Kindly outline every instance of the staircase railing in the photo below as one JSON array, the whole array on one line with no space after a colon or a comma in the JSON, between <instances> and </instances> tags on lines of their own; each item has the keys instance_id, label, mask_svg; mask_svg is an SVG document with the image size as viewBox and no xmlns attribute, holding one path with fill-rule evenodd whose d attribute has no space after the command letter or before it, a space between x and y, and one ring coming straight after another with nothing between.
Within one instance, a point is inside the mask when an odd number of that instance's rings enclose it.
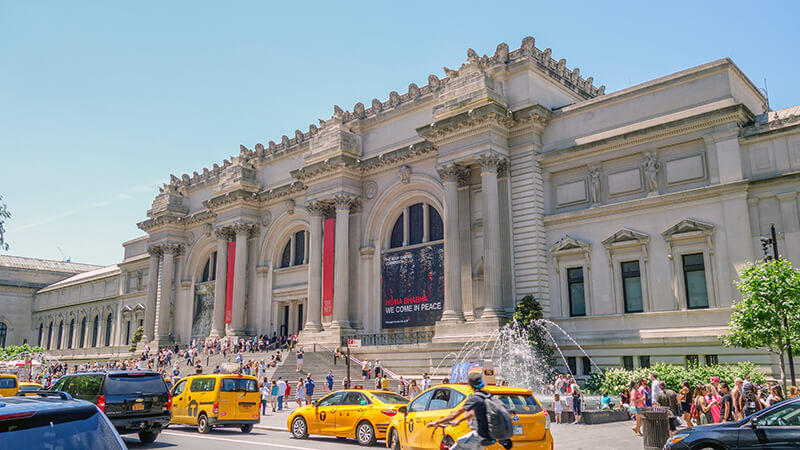
<instances>
[{"instance_id":1,"label":"staircase railing","mask_svg":"<svg viewBox=\"0 0 800 450\"><path fill-rule=\"evenodd\" d=\"M358 334L342 336L341 345L346 346L348 339L354 339L361 340L362 346L402 345L428 343L432 341L434 335L434 331L415 331L411 332L380 333L364 334Z\"/></svg>"},{"instance_id":2,"label":"staircase railing","mask_svg":"<svg viewBox=\"0 0 800 450\"><path fill-rule=\"evenodd\" d=\"M399 381L400 376L393 372L389 369L385 367L381 367L381 371L386 374L392 379ZM356 363L356 371L360 371L363 361L356 358L353 354L349 355L351 363ZM336 351L328 347L321 344L315 344L315 348L321 348L332 355L336 355ZM342 353L343 357L347 357L346 351Z\"/></svg>"}]
</instances>

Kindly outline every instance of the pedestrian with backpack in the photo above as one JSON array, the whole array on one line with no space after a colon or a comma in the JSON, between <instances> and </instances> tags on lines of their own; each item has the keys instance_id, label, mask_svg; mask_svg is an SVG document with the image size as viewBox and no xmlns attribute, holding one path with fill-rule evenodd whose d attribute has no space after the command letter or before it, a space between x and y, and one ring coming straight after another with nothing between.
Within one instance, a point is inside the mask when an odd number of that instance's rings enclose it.
<instances>
[{"instance_id":1,"label":"pedestrian with backpack","mask_svg":"<svg viewBox=\"0 0 800 450\"><path fill-rule=\"evenodd\" d=\"M464 421L474 418L478 428L459 438L451 450L478 450L497 443L508 449L512 448L513 427L509 411L500 400L482 389L486 386L482 378L482 374L474 372L468 375L468 383L474 392L466 401L461 408L454 411L446 417L430 423L428 427L440 427L455 426Z\"/></svg>"}]
</instances>

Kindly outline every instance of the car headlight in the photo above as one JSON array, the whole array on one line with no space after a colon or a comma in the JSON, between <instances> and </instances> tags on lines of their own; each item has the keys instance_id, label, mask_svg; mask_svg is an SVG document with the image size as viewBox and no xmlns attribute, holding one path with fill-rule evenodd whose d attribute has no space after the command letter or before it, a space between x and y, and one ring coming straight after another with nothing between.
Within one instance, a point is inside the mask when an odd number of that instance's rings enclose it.
<instances>
[{"instance_id":1,"label":"car headlight","mask_svg":"<svg viewBox=\"0 0 800 450\"><path fill-rule=\"evenodd\" d=\"M679 442L689 436L689 434L687 433L680 433L671 437L666 441L666 445L671 445Z\"/></svg>"}]
</instances>

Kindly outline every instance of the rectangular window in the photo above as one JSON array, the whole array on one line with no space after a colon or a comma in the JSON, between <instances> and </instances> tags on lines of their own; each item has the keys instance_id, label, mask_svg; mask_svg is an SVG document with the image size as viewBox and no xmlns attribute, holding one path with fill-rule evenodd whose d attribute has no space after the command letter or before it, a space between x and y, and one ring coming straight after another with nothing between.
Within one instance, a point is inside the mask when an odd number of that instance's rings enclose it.
<instances>
[{"instance_id":1,"label":"rectangular window","mask_svg":"<svg viewBox=\"0 0 800 450\"><path fill-rule=\"evenodd\" d=\"M641 368L649 368L650 366L650 356L648 355L640 355L639 358L639 364Z\"/></svg>"},{"instance_id":2,"label":"rectangular window","mask_svg":"<svg viewBox=\"0 0 800 450\"><path fill-rule=\"evenodd\" d=\"M585 303L585 295L583 273L583 267L578 267L576 268L567 268L567 277L569 296L570 316L586 316Z\"/></svg>"},{"instance_id":3,"label":"rectangular window","mask_svg":"<svg viewBox=\"0 0 800 450\"><path fill-rule=\"evenodd\" d=\"M623 367L624 369L630 371L634 369L634 365L633 356L623 356L623 361L622 359Z\"/></svg>"},{"instance_id":4,"label":"rectangular window","mask_svg":"<svg viewBox=\"0 0 800 450\"><path fill-rule=\"evenodd\" d=\"M623 287L623 294L626 313L630 313L643 312L643 304L640 269L638 261L621 262L622 283Z\"/></svg>"},{"instance_id":5,"label":"rectangular window","mask_svg":"<svg viewBox=\"0 0 800 450\"><path fill-rule=\"evenodd\" d=\"M686 363L688 367L695 366L699 365L699 359L698 355L686 355Z\"/></svg>"},{"instance_id":6,"label":"rectangular window","mask_svg":"<svg viewBox=\"0 0 800 450\"><path fill-rule=\"evenodd\" d=\"M577 374L577 361L576 357L567 357L567 362L569 371L573 376Z\"/></svg>"},{"instance_id":7,"label":"rectangular window","mask_svg":"<svg viewBox=\"0 0 800 450\"><path fill-rule=\"evenodd\" d=\"M590 358L586 357L582 357L582 366L583 372L582 370L583 375L590 375L591 373L591 362Z\"/></svg>"},{"instance_id":8,"label":"rectangular window","mask_svg":"<svg viewBox=\"0 0 800 450\"><path fill-rule=\"evenodd\" d=\"M695 254L682 255L685 290L689 309L708 308L708 300L703 253L697 253Z\"/></svg>"},{"instance_id":9,"label":"rectangular window","mask_svg":"<svg viewBox=\"0 0 800 450\"><path fill-rule=\"evenodd\" d=\"M705 359L706 365L717 365L718 363L718 355L705 355Z\"/></svg>"}]
</instances>

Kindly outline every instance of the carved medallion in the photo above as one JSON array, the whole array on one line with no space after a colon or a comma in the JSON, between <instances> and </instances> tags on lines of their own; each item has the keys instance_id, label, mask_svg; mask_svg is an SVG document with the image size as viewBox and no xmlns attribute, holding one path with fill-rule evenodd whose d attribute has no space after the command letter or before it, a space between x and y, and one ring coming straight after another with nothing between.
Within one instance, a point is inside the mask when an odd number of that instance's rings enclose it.
<instances>
[{"instance_id":1,"label":"carved medallion","mask_svg":"<svg viewBox=\"0 0 800 450\"><path fill-rule=\"evenodd\" d=\"M368 181L364 186L364 195L367 199L371 199L375 198L378 192L378 186L376 182L374 181Z\"/></svg>"}]
</instances>

